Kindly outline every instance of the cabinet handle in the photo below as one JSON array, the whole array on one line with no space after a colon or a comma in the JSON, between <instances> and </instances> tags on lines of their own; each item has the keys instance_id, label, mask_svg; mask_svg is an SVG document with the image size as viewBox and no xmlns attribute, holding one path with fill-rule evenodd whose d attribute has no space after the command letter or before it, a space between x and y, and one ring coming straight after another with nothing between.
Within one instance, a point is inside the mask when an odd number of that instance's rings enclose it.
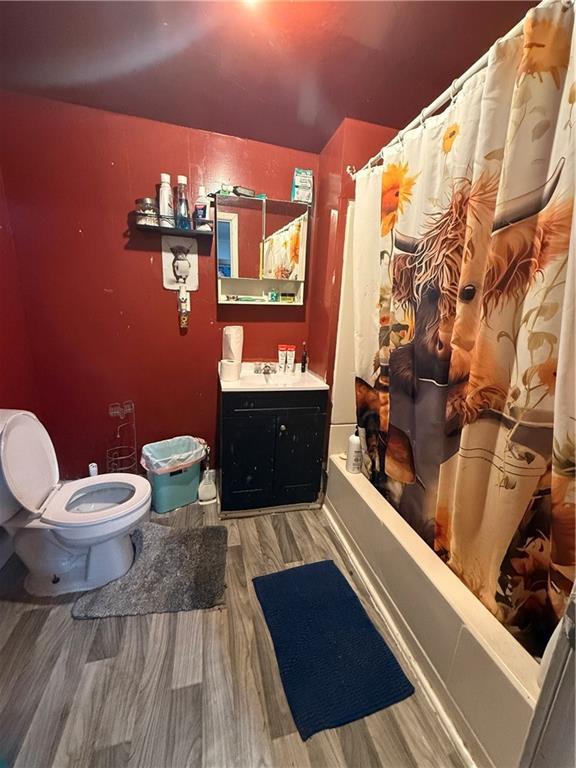
<instances>
[{"instance_id":1,"label":"cabinet handle","mask_svg":"<svg viewBox=\"0 0 576 768\"><path fill-rule=\"evenodd\" d=\"M287 429L285 425L280 425L280 432L282 433L286 432L286 428Z\"/></svg>"}]
</instances>

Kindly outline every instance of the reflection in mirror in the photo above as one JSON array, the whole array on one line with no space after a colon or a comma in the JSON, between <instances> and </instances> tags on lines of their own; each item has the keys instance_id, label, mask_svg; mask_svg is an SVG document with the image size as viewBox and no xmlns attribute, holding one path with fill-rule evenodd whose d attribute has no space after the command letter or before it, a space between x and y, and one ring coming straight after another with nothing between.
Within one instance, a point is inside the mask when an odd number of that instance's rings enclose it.
<instances>
[{"instance_id":1,"label":"reflection in mirror","mask_svg":"<svg viewBox=\"0 0 576 768\"><path fill-rule=\"evenodd\" d=\"M260 272L260 252L264 229L263 220L263 205L262 200L245 198L218 196L217 207L216 235L217 239L217 262L218 278L247 278L258 279Z\"/></svg>"},{"instance_id":2,"label":"reflection in mirror","mask_svg":"<svg viewBox=\"0 0 576 768\"><path fill-rule=\"evenodd\" d=\"M219 211L217 225L218 251L218 277L231 277L235 278L239 277L238 266L238 214L229 212Z\"/></svg>"},{"instance_id":3,"label":"reflection in mirror","mask_svg":"<svg viewBox=\"0 0 576 768\"><path fill-rule=\"evenodd\" d=\"M308 225L308 210L293 220L281 214L267 214L265 226L267 234L262 244L261 257L260 278L271 278L279 280L304 280L305 272L305 261Z\"/></svg>"}]
</instances>

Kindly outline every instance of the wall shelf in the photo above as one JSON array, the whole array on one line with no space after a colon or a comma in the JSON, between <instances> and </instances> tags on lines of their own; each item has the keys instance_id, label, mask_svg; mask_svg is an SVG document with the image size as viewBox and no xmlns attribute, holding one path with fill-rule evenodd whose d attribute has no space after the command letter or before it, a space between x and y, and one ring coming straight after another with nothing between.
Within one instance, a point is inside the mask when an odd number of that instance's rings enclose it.
<instances>
[{"instance_id":1,"label":"wall shelf","mask_svg":"<svg viewBox=\"0 0 576 768\"><path fill-rule=\"evenodd\" d=\"M264 210L269 214L276 214L296 217L312 209L310 204L297 201L280 200L271 198L243 197L234 195L223 195L217 194L214 198L218 207L228 207L238 209Z\"/></svg>"},{"instance_id":2,"label":"wall shelf","mask_svg":"<svg viewBox=\"0 0 576 768\"><path fill-rule=\"evenodd\" d=\"M254 278L234 278L218 277L218 303L237 306L264 305L274 307L302 306L304 302L304 281L298 281L264 278L260 279ZM270 291L294 293L294 301L272 301L267 297ZM228 299L229 296L248 297L244 300Z\"/></svg>"},{"instance_id":3,"label":"wall shelf","mask_svg":"<svg viewBox=\"0 0 576 768\"><path fill-rule=\"evenodd\" d=\"M214 234L213 230L200 230L175 228L156 225L134 224L139 231L170 236L175 236L199 239L205 239L212 238Z\"/></svg>"}]
</instances>

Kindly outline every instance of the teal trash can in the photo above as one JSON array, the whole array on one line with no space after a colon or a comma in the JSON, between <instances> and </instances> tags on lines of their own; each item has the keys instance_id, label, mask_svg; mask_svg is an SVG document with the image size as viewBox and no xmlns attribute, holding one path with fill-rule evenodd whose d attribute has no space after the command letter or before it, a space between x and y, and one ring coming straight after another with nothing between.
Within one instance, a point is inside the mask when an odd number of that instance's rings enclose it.
<instances>
[{"instance_id":1,"label":"teal trash can","mask_svg":"<svg viewBox=\"0 0 576 768\"><path fill-rule=\"evenodd\" d=\"M197 501L201 462L206 454L206 443L202 439L189 436L180 436L144 445L142 449L141 463L147 472L147 476L152 488L152 507L154 511L161 514Z\"/></svg>"}]
</instances>

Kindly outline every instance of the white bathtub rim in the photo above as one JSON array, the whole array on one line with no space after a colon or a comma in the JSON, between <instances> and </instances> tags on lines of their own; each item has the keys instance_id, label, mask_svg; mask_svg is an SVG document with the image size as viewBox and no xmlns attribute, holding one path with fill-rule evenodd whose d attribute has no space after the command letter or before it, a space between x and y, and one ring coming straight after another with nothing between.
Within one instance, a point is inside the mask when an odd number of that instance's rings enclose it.
<instances>
[{"instance_id":1,"label":"white bathtub rim","mask_svg":"<svg viewBox=\"0 0 576 768\"><path fill-rule=\"evenodd\" d=\"M368 480L364 475L345 472L345 461L336 454L328 458L342 474L364 500L380 521L404 548L409 541L410 551L415 561L426 574L477 640L503 672L512 679L523 698L534 708L541 689L538 680L539 664L478 599L471 600L472 593L420 537ZM327 494L327 500L337 513L337 509Z\"/></svg>"},{"instance_id":2,"label":"white bathtub rim","mask_svg":"<svg viewBox=\"0 0 576 768\"><path fill-rule=\"evenodd\" d=\"M397 646L405 666L411 674L428 703L430 710L437 715L443 727L447 731L463 762L469 768L476 768L478 764L473 758L464 741L459 730L455 726L452 718L436 694L427 674L423 670L419 662L412 652L397 624L381 596L379 591L386 592L377 576L372 570L368 562L358 556L347 540L347 535L343 533L338 517L330 502L326 501L323 508L325 515L346 552L354 569L367 591L375 609L381 616L394 637ZM475 749L482 749L470 730L470 738L476 740ZM490 762L486 753L482 750L485 763ZM374 586L378 583L379 589Z\"/></svg>"}]
</instances>

